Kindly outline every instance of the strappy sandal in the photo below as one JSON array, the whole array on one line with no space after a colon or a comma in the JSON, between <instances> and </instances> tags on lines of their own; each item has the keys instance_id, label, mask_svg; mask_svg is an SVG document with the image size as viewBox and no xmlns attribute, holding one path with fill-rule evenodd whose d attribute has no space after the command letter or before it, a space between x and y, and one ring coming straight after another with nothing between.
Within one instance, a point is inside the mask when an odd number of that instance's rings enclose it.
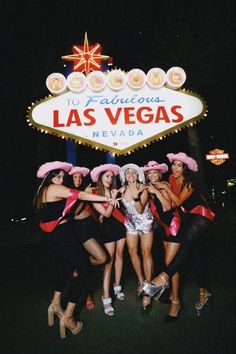
<instances>
[{"instance_id":1,"label":"strappy sandal","mask_svg":"<svg viewBox=\"0 0 236 354\"><path fill-rule=\"evenodd\" d=\"M200 301L195 304L194 308L196 312L198 317L202 315L204 311L205 312L212 312L212 294L210 292L206 291L207 292L201 292L200 295L205 297L203 302L200 302Z\"/></svg>"},{"instance_id":2,"label":"strappy sandal","mask_svg":"<svg viewBox=\"0 0 236 354\"><path fill-rule=\"evenodd\" d=\"M165 318L165 322L172 322L177 320L179 316L181 309L180 301L179 300L173 301L175 300L171 300L171 304L178 305L177 311L175 315L168 313Z\"/></svg>"},{"instance_id":3,"label":"strappy sandal","mask_svg":"<svg viewBox=\"0 0 236 354\"><path fill-rule=\"evenodd\" d=\"M113 316L114 314L114 309L111 304L112 304L112 300L111 297L107 298L103 298L102 296L102 300L104 311L104 313L109 316Z\"/></svg>"},{"instance_id":4,"label":"strappy sandal","mask_svg":"<svg viewBox=\"0 0 236 354\"><path fill-rule=\"evenodd\" d=\"M150 297L154 297L157 302L164 291L168 286L169 284L167 280L161 275L159 275L159 277L162 281L162 284L158 286L157 286L151 282L149 282L145 281L142 286L143 289L146 295L149 295Z\"/></svg>"},{"instance_id":5,"label":"strappy sandal","mask_svg":"<svg viewBox=\"0 0 236 354\"><path fill-rule=\"evenodd\" d=\"M144 293L143 286L145 283L146 282L140 282L139 281L138 286L136 290L136 300L140 300L142 297Z\"/></svg>"},{"instance_id":6,"label":"strappy sandal","mask_svg":"<svg viewBox=\"0 0 236 354\"><path fill-rule=\"evenodd\" d=\"M60 335L61 339L62 339L66 338L66 329L67 329L74 335L78 334L81 330L84 324L83 321L76 321L76 327L73 329L67 326L66 325L66 321L69 319L64 317L66 316L63 316L60 320L60 328L59 326L60 331Z\"/></svg>"},{"instance_id":7,"label":"strappy sandal","mask_svg":"<svg viewBox=\"0 0 236 354\"><path fill-rule=\"evenodd\" d=\"M119 286L113 286L114 293L117 299L123 301L125 298L125 294L121 291L122 289L121 285L117 285Z\"/></svg>"}]
</instances>

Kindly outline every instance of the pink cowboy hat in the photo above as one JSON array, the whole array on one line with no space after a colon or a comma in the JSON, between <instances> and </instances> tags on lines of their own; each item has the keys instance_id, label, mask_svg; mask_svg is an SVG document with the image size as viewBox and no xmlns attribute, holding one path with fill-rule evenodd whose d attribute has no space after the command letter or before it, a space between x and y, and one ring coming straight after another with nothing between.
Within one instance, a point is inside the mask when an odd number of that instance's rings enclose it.
<instances>
[{"instance_id":1,"label":"pink cowboy hat","mask_svg":"<svg viewBox=\"0 0 236 354\"><path fill-rule=\"evenodd\" d=\"M170 162L172 163L174 161L180 161L184 163L188 166L188 168L194 172L198 171L198 165L196 161L192 158L187 155L187 154L183 152L180 152L176 154L172 153L169 153L166 155Z\"/></svg>"},{"instance_id":2,"label":"pink cowboy hat","mask_svg":"<svg viewBox=\"0 0 236 354\"><path fill-rule=\"evenodd\" d=\"M100 174L102 172L109 171L113 172L115 176L119 173L120 169L120 166L113 164L104 164L99 166L98 166L94 168L93 169L90 173L92 181L95 182L97 182Z\"/></svg>"},{"instance_id":3,"label":"pink cowboy hat","mask_svg":"<svg viewBox=\"0 0 236 354\"><path fill-rule=\"evenodd\" d=\"M145 172L147 172L151 170L157 170L161 172L162 173L164 173L168 171L168 167L165 163L159 164L158 162L154 161L149 161L148 164L141 168Z\"/></svg>"},{"instance_id":4,"label":"pink cowboy hat","mask_svg":"<svg viewBox=\"0 0 236 354\"><path fill-rule=\"evenodd\" d=\"M50 171L59 169L60 170L64 170L65 172L69 172L73 166L72 164L65 162L58 161L54 161L52 162L48 162L40 166L37 172L37 177L40 178L45 178Z\"/></svg>"},{"instance_id":5,"label":"pink cowboy hat","mask_svg":"<svg viewBox=\"0 0 236 354\"><path fill-rule=\"evenodd\" d=\"M69 175L73 175L78 173L82 175L83 177L87 176L90 171L91 170L85 167L74 166L69 172Z\"/></svg>"}]
</instances>

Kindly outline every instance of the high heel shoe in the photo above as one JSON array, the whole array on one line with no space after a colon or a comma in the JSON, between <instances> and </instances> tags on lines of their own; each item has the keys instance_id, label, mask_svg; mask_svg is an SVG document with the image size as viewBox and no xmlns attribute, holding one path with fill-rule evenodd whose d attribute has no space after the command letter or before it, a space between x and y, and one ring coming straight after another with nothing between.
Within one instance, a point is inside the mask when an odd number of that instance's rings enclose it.
<instances>
[{"instance_id":1,"label":"high heel shoe","mask_svg":"<svg viewBox=\"0 0 236 354\"><path fill-rule=\"evenodd\" d=\"M167 287L169 283L160 275L159 276L163 282L163 284L158 286L150 282L150 283L146 282L146 280L142 286L143 291L144 289L145 294L149 295L150 297L154 297L157 302L164 291ZM154 296L155 294L155 298Z\"/></svg>"},{"instance_id":2,"label":"high heel shoe","mask_svg":"<svg viewBox=\"0 0 236 354\"><path fill-rule=\"evenodd\" d=\"M61 339L64 339L66 336L66 328L70 330L73 335L74 335L78 334L81 330L84 324L83 321L77 321L76 323L76 327L73 329L67 326L66 325L65 323L67 319L66 319L64 315L60 320L60 335Z\"/></svg>"},{"instance_id":3,"label":"high heel shoe","mask_svg":"<svg viewBox=\"0 0 236 354\"><path fill-rule=\"evenodd\" d=\"M162 304L166 304L170 305L171 303L172 298L171 297L171 291L170 286L168 281L167 284L165 291L162 294L157 301L158 303ZM155 297L154 295L154 298L156 301Z\"/></svg>"},{"instance_id":4,"label":"high heel shoe","mask_svg":"<svg viewBox=\"0 0 236 354\"><path fill-rule=\"evenodd\" d=\"M194 308L196 312L198 317L202 315L204 313L208 312L212 312L212 294L207 291L206 293L200 293L201 296L205 295L205 298L203 303L199 302L195 304Z\"/></svg>"},{"instance_id":5,"label":"high heel shoe","mask_svg":"<svg viewBox=\"0 0 236 354\"><path fill-rule=\"evenodd\" d=\"M115 311L112 305L112 301L111 297L107 298L103 298L102 296L102 300L104 311L104 313L109 316L113 316L114 315L114 311Z\"/></svg>"},{"instance_id":6,"label":"high heel shoe","mask_svg":"<svg viewBox=\"0 0 236 354\"><path fill-rule=\"evenodd\" d=\"M144 282L140 282L139 281L138 286L136 290L136 300L137 302L142 299L142 298L144 294L143 285L145 284L145 280Z\"/></svg>"},{"instance_id":7,"label":"high heel shoe","mask_svg":"<svg viewBox=\"0 0 236 354\"><path fill-rule=\"evenodd\" d=\"M49 326L53 326L55 322L54 321L54 317L56 316L60 319L62 318L63 314L64 313L61 313L55 310L55 303L54 305L52 301L48 308L48 324Z\"/></svg>"},{"instance_id":8,"label":"high heel shoe","mask_svg":"<svg viewBox=\"0 0 236 354\"><path fill-rule=\"evenodd\" d=\"M121 291L122 289L121 285L116 285L118 286L113 286L114 293L117 299L120 300L124 300L125 298L125 294Z\"/></svg>"},{"instance_id":9,"label":"high heel shoe","mask_svg":"<svg viewBox=\"0 0 236 354\"><path fill-rule=\"evenodd\" d=\"M171 299L171 303L177 305L179 304L179 306L177 314L175 316L168 314L166 316L164 322L172 322L177 320L179 316L181 309L181 308L179 300L176 301L172 300Z\"/></svg>"}]
</instances>

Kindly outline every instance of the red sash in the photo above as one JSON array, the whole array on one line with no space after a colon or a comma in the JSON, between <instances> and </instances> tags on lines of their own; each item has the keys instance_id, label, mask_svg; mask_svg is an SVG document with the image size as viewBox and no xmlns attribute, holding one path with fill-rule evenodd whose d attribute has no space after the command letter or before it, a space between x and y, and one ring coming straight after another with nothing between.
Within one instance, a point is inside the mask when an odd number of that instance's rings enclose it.
<instances>
[{"instance_id":1,"label":"red sash","mask_svg":"<svg viewBox=\"0 0 236 354\"><path fill-rule=\"evenodd\" d=\"M195 207L190 211L187 211L182 205L181 208L184 213L198 214L203 216L207 218L212 221L215 217L215 213L208 207L202 206L203 205L199 205ZM176 179L173 175L170 175L169 178L169 182L171 186L173 191L175 194L179 195L180 192L179 187L177 184ZM201 198L206 202L205 198L201 194Z\"/></svg>"},{"instance_id":2,"label":"red sash","mask_svg":"<svg viewBox=\"0 0 236 354\"><path fill-rule=\"evenodd\" d=\"M185 210L184 207L181 207L182 211L185 213L196 214L201 215L207 218L212 221L215 217L215 213L210 209L206 207L201 205L198 205L195 207L190 211Z\"/></svg>"},{"instance_id":3,"label":"red sash","mask_svg":"<svg viewBox=\"0 0 236 354\"><path fill-rule=\"evenodd\" d=\"M89 215L93 217L95 220L96 221L98 222L98 220L97 216L95 212L91 206L91 205L87 203L84 208L85 211L89 213ZM92 189L92 194L98 195L98 189Z\"/></svg>"},{"instance_id":4,"label":"red sash","mask_svg":"<svg viewBox=\"0 0 236 354\"><path fill-rule=\"evenodd\" d=\"M41 222L39 223L39 227L45 232L52 232L56 227L64 216L68 213L77 200L80 192L76 190L70 189L70 191L63 211L61 216L56 220L53 220L49 222Z\"/></svg>"},{"instance_id":5,"label":"red sash","mask_svg":"<svg viewBox=\"0 0 236 354\"><path fill-rule=\"evenodd\" d=\"M169 177L169 182L171 186L172 191L177 195L179 195L180 191L180 186L178 186L177 181L173 174L172 173Z\"/></svg>"},{"instance_id":6,"label":"red sash","mask_svg":"<svg viewBox=\"0 0 236 354\"><path fill-rule=\"evenodd\" d=\"M124 223L126 219L126 217L116 208L115 208L112 213L111 215L116 218L116 219L122 223ZM88 211L91 216L93 216L94 212L90 205L86 205L85 210ZM98 189L93 189L92 192L93 194L98 195ZM106 203L102 203L103 207L105 208L109 205Z\"/></svg>"},{"instance_id":7,"label":"red sash","mask_svg":"<svg viewBox=\"0 0 236 354\"><path fill-rule=\"evenodd\" d=\"M112 213L111 215L116 218L116 219L122 223L124 223L126 219L126 217L121 213L119 209L115 208ZM85 208L86 211L89 212L90 215L93 216L94 212L90 205L87 204ZM98 188L92 190L92 192L93 194L98 195L99 193ZM102 203L103 207L106 208L107 208L108 204L106 203ZM96 219L97 221L97 218Z\"/></svg>"},{"instance_id":8,"label":"red sash","mask_svg":"<svg viewBox=\"0 0 236 354\"><path fill-rule=\"evenodd\" d=\"M127 218L118 208L114 208L116 209L113 209L113 211L111 215L115 218L120 222L124 224L124 223ZM105 209L107 208L109 204L107 203L102 203L102 204Z\"/></svg>"},{"instance_id":9,"label":"red sash","mask_svg":"<svg viewBox=\"0 0 236 354\"><path fill-rule=\"evenodd\" d=\"M150 207L153 214L156 219L160 222L164 229L167 236L176 236L180 227L181 220L180 217L179 211L176 209L172 220L170 226L167 225L163 222L161 220L157 210L154 202L152 200L150 206Z\"/></svg>"},{"instance_id":10,"label":"red sash","mask_svg":"<svg viewBox=\"0 0 236 354\"><path fill-rule=\"evenodd\" d=\"M114 217L119 221L124 224L125 220L127 219L126 217L119 209L115 208L112 213L113 218Z\"/></svg>"}]
</instances>

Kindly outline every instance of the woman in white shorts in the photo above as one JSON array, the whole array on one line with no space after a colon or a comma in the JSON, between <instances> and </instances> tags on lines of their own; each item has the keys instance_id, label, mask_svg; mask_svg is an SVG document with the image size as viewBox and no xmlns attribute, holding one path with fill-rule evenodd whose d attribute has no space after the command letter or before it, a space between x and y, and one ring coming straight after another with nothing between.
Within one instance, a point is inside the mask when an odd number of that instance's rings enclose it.
<instances>
[{"instance_id":1,"label":"woman in white shorts","mask_svg":"<svg viewBox=\"0 0 236 354\"><path fill-rule=\"evenodd\" d=\"M126 233L126 240L129 253L134 270L138 278L137 296L140 297L142 293L142 286L143 281L151 278L153 271L153 260L152 255L153 235L152 226L154 218L149 206L149 197L148 192L145 188L145 177L141 167L131 163L123 166L122 167L119 174L122 186L120 190L122 197L122 203L124 207L126 217L125 221ZM149 296L142 296L142 310L146 313L150 310L151 300ZM139 241L142 255L142 262L138 251Z\"/></svg>"}]
</instances>

